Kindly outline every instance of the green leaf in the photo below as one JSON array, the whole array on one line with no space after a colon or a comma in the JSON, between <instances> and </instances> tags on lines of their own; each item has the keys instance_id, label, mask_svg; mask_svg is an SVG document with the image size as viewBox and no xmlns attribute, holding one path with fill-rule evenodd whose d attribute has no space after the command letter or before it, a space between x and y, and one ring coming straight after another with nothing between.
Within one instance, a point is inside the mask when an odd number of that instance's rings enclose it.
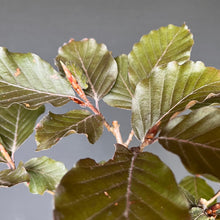
<instances>
[{"instance_id":1,"label":"green leaf","mask_svg":"<svg viewBox=\"0 0 220 220\"><path fill-rule=\"evenodd\" d=\"M30 176L29 188L31 193L40 194L42 194L47 190L53 191L56 187L67 170L63 164L64 163L58 162L45 156L38 158L33 158L24 164L27 171Z\"/></svg>"},{"instance_id":2,"label":"green leaf","mask_svg":"<svg viewBox=\"0 0 220 220\"><path fill-rule=\"evenodd\" d=\"M92 115L89 111L83 110L73 110L63 114L54 114L50 112L49 115L42 119L36 128L36 140L38 144L37 151L47 149L54 145L62 138L73 133L81 133L85 134L88 138L89 142L93 144L97 141L102 134L103 130L103 121L101 117L97 115Z\"/></svg>"},{"instance_id":3,"label":"green leaf","mask_svg":"<svg viewBox=\"0 0 220 220\"><path fill-rule=\"evenodd\" d=\"M174 176L170 169L156 156L148 152L140 153L138 148L133 148L132 151L121 145L116 145L116 152L113 159L102 165L97 163L91 159L84 159L79 161L75 168L71 169L62 179L56 191L55 198L55 209L54 213L55 219L75 219L79 220L83 219L106 219L110 220L121 219L164 219L162 220L179 219L186 220L190 219L187 202L177 186Z\"/></svg>"},{"instance_id":4,"label":"green leaf","mask_svg":"<svg viewBox=\"0 0 220 220\"><path fill-rule=\"evenodd\" d=\"M181 180L181 181L179 184L179 185L190 193L195 198L197 205L201 198L208 200L213 197L215 193L213 189L208 185L204 179L194 176L188 176Z\"/></svg>"},{"instance_id":5,"label":"green leaf","mask_svg":"<svg viewBox=\"0 0 220 220\"><path fill-rule=\"evenodd\" d=\"M20 105L16 104L14 104L8 108L0 108L0 136L3 142L3 144L7 151L13 155L14 153L20 146L33 132L34 127L37 119L44 111L46 107L42 106L35 110L29 110Z\"/></svg>"},{"instance_id":6,"label":"green leaf","mask_svg":"<svg viewBox=\"0 0 220 220\"><path fill-rule=\"evenodd\" d=\"M131 109L132 98L134 93L134 92L131 87L130 84L128 77L128 59L127 55L123 54L115 59L118 65L118 76L115 84L110 93L105 96L103 100L109 105L115 107L126 109Z\"/></svg>"},{"instance_id":7,"label":"green leaf","mask_svg":"<svg viewBox=\"0 0 220 220\"><path fill-rule=\"evenodd\" d=\"M174 119L168 122L159 135L159 140L160 144L168 150L178 155L181 159L186 168L193 174L209 174L214 176L220 180L220 174L219 170L220 164L220 141L219 137L220 131L220 109L213 107L204 107L197 110L192 111L190 114L181 116Z\"/></svg>"},{"instance_id":8,"label":"green leaf","mask_svg":"<svg viewBox=\"0 0 220 220\"><path fill-rule=\"evenodd\" d=\"M22 162L20 162L18 166L15 170L8 169L6 170L0 171L0 187L10 187L17 184L24 182L28 182L29 180L29 176L27 172L24 167Z\"/></svg>"},{"instance_id":9,"label":"green leaf","mask_svg":"<svg viewBox=\"0 0 220 220\"><path fill-rule=\"evenodd\" d=\"M64 77L63 77L57 72L46 62L36 55L29 53L24 54L20 53L13 53L9 52L6 48L0 48L0 106L7 107L14 103L19 103L24 105L28 108L36 108L48 102L56 106L61 106L69 101L69 97L74 97L74 93L70 85Z\"/></svg>"},{"instance_id":10,"label":"green leaf","mask_svg":"<svg viewBox=\"0 0 220 220\"><path fill-rule=\"evenodd\" d=\"M172 62L167 65L167 67L160 68L156 68L149 78L143 80L137 85L134 97L132 101L132 126L136 135L139 139L143 140L148 130L159 121L166 121L176 112L184 110L187 104L191 101L196 100L200 102L206 99L206 97L213 93L220 94L220 71L211 67L205 67L202 62L196 62L196 63L189 61L182 65L178 65L176 62Z\"/></svg>"},{"instance_id":11,"label":"green leaf","mask_svg":"<svg viewBox=\"0 0 220 220\"><path fill-rule=\"evenodd\" d=\"M87 79L88 87L85 91L86 95L93 97L97 101L104 97L111 89L114 84L117 77L117 65L115 61L110 52L109 52L104 44L99 44L93 39L85 39L81 41L70 40L67 44L59 48L58 55L56 59L59 69L63 72L62 65L61 67L60 60L65 64L71 61L76 66L81 69L81 70L85 75ZM72 73L75 75L76 73Z\"/></svg>"},{"instance_id":12,"label":"green leaf","mask_svg":"<svg viewBox=\"0 0 220 220\"><path fill-rule=\"evenodd\" d=\"M65 63L67 64L65 64L68 69L73 75L74 76L81 87L83 89L87 89L88 87L86 75L84 74L82 69L76 64L72 61L68 62Z\"/></svg>"},{"instance_id":13,"label":"green leaf","mask_svg":"<svg viewBox=\"0 0 220 220\"><path fill-rule=\"evenodd\" d=\"M192 220L213 220L216 218L211 217L207 217L205 214L203 209L198 207L193 207L190 211L191 216Z\"/></svg>"},{"instance_id":14,"label":"green leaf","mask_svg":"<svg viewBox=\"0 0 220 220\"><path fill-rule=\"evenodd\" d=\"M166 66L166 64L172 61L176 61L181 64L190 59L190 54L193 43L193 37L186 25L182 25L181 28L170 24L166 27L161 27L160 29L152 31L147 35L145 35L141 38L139 42L134 45L132 50L128 56L129 64L129 78L131 85L134 89L138 83L143 79L149 76L157 67L162 66Z\"/></svg>"}]
</instances>

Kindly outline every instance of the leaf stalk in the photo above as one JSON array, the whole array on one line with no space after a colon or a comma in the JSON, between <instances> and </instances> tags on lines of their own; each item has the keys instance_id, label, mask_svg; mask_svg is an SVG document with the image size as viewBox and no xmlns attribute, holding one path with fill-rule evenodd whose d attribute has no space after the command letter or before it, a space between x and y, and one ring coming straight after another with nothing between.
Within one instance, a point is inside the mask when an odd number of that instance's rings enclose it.
<instances>
[{"instance_id":1,"label":"leaf stalk","mask_svg":"<svg viewBox=\"0 0 220 220\"><path fill-rule=\"evenodd\" d=\"M15 164L6 150L2 144L0 142L0 151L1 153L4 157L5 158L10 169L15 170L16 168Z\"/></svg>"}]
</instances>

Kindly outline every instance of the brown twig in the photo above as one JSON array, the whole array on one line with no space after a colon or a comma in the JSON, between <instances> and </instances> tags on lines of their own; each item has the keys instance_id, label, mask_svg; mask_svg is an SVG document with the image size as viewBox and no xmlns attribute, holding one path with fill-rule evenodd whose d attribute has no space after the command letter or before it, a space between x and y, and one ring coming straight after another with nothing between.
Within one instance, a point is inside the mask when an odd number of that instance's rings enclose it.
<instances>
[{"instance_id":1,"label":"brown twig","mask_svg":"<svg viewBox=\"0 0 220 220\"><path fill-rule=\"evenodd\" d=\"M144 140L140 147L140 149L142 152L144 148L150 144L154 143L157 139L155 137L158 132L160 124L161 124L161 121L157 122L152 128L150 128L145 136Z\"/></svg>"},{"instance_id":2,"label":"brown twig","mask_svg":"<svg viewBox=\"0 0 220 220\"><path fill-rule=\"evenodd\" d=\"M3 145L0 143L0 151L2 155L3 155L6 160L9 167L9 168L13 170L16 169L15 164L8 153L5 149Z\"/></svg>"},{"instance_id":3,"label":"brown twig","mask_svg":"<svg viewBox=\"0 0 220 220\"><path fill-rule=\"evenodd\" d=\"M131 131L126 142L123 144L128 147L130 143L132 140L134 133L134 132L132 129Z\"/></svg>"},{"instance_id":4,"label":"brown twig","mask_svg":"<svg viewBox=\"0 0 220 220\"><path fill-rule=\"evenodd\" d=\"M78 83L77 81L70 71L62 61L60 61L60 62L65 73L67 78L71 84L73 88L79 96L82 99L74 98L69 98L72 100L76 103L82 106L90 108L94 113L95 114L101 116L104 122L104 125L107 129L109 131L115 136L117 143L122 144L124 144L123 143L121 135L119 128L120 126L117 121L113 121L113 126L110 126L101 113L98 108L97 100L96 103L96 107L89 101L86 95L81 87Z\"/></svg>"},{"instance_id":5,"label":"brown twig","mask_svg":"<svg viewBox=\"0 0 220 220\"><path fill-rule=\"evenodd\" d=\"M120 124L119 126L118 121L114 121L112 122L113 128L113 134L115 137L118 144L123 144L122 135L121 137L120 128Z\"/></svg>"},{"instance_id":6,"label":"brown twig","mask_svg":"<svg viewBox=\"0 0 220 220\"><path fill-rule=\"evenodd\" d=\"M206 199L201 198L199 202L199 204L203 206L204 210L205 209L213 202L219 197L220 197L220 189L212 198L207 201Z\"/></svg>"}]
</instances>

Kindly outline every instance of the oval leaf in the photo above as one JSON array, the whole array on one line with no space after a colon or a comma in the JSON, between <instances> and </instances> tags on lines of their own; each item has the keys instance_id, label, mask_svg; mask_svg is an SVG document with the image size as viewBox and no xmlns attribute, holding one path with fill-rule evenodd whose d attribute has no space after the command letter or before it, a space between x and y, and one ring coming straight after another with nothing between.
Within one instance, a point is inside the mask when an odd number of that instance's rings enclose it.
<instances>
[{"instance_id":1,"label":"oval leaf","mask_svg":"<svg viewBox=\"0 0 220 220\"><path fill-rule=\"evenodd\" d=\"M63 77L57 72L46 62L36 55L29 53L24 54L18 53L13 53L9 52L6 48L0 48L0 106L7 107L14 103L19 103L24 105L29 108L35 108L48 102L56 106L60 106L68 102L70 97L74 97L74 93L70 85L64 77Z\"/></svg>"},{"instance_id":2,"label":"oval leaf","mask_svg":"<svg viewBox=\"0 0 220 220\"><path fill-rule=\"evenodd\" d=\"M30 176L29 188L31 193L40 194L42 194L47 190L53 191L56 187L67 170L63 164L63 163L53 160L45 156L44 156L40 158L33 158L27 162L25 164L25 168Z\"/></svg>"},{"instance_id":3,"label":"oval leaf","mask_svg":"<svg viewBox=\"0 0 220 220\"><path fill-rule=\"evenodd\" d=\"M102 165L98 164L93 159L87 159L81 160L77 163L76 167L69 171L63 178L56 191L55 198L55 209L54 213L55 219L75 219L79 220L90 219L154 219L162 219L166 220L175 219L190 220L187 203L184 197L179 190L172 172L158 157L148 152L140 153L137 148L133 148L133 152L121 145L117 145L114 159Z\"/></svg>"},{"instance_id":4,"label":"oval leaf","mask_svg":"<svg viewBox=\"0 0 220 220\"><path fill-rule=\"evenodd\" d=\"M210 174L216 177L220 180L220 174L219 170L220 164L220 141L219 137L220 131L220 109L213 107L204 107L190 113L190 114L178 117L168 122L168 124L164 127L159 135L159 140L160 144L168 150L178 155L181 159L186 168L192 173L197 174Z\"/></svg>"},{"instance_id":5,"label":"oval leaf","mask_svg":"<svg viewBox=\"0 0 220 220\"><path fill-rule=\"evenodd\" d=\"M10 187L23 182L28 182L29 180L29 175L24 167L22 162L20 162L18 166L15 170L8 169L6 170L0 171L0 187Z\"/></svg>"},{"instance_id":6,"label":"oval leaf","mask_svg":"<svg viewBox=\"0 0 220 220\"><path fill-rule=\"evenodd\" d=\"M93 144L97 141L102 134L103 130L103 121L101 117L97 115L92 115L89 111L83 110L73 110L64 114L54 114L50 112L49 115L42 119L40 123L36 126L36 140L38 144L37 151L47 149L54 145L62 138L72 133L81 133L85 134L88 138L89 142Z\"/></svg>"},{"instance_id":7,"label":"oval leaf","mask_svg":"<svg viewBox=\"0 0 220 220\"><path fill-rule=\"evenodd\" d=\"M193 43L193 37L186 25L179 27L170 24L166 27L161 27L160 29L152 31L147 35L145 35L141 38L139 42L134 45L132 50L128 56L129 62L129 79L131 84L133 88L137 85L139 81L149 76L154 69L160 66L163 66L172 61L176 61L181 64L188 60L189 60L191 50Z\"/></svg>"},{"instance_id":8,"label":"oval leaf","mask_svg":"<svg viewBox=\"0 0 220 220\"><path fill-rule=\"evenodd\" d=\"M127 55L124 54L116 58L116 61L118 65L118 76L115 84L110 93L105 96L103 100L109 105L115 107L126 109L131 109L132 98L134 93L134 92L131 87L130 84L128 77L128 59Z\"/></svg>"},{"instance_id":9,"label":"oval leaf","mask_svg":"<svg viewBox=\"0 0 220 220\"><path fill-rule=\"evenodd\" d=\"M110 52L109 52L104 44L99 44L93 39L85 39L81 41L70 40L66 45L65 43L63 47L59 48L58 55L56 59L58 67L59 67L60 71L64 71L63 70L60 63L61 60L65 64L71 62L82 70L85 75L87 79L88 87L85 91L86 95L93 97L97 101L106 95L111 89L114 84L117 77L117 65L115 61ZM72 74L77 74L76 72Z\"/></svg>"},{"instance_id":10,"label":"oval leaf","mask_svg":"<svg viewBox=\"0 0 220 220\"><path fill-rule=\"evenodd\" d=\"M180 186L186 190L194 197L197 204L201 198L208 200L213 197L215 193L213 189L207 183L204 179L194 176L188 176L181 180L181 181L179 184Z\"/></svg>"},{"instance_id":11,"label":"oval leaf","mask_svg":"<svg viewBox=\"0 0 220 220\"><path fill-rule=\"evenodd\" d=\"M44 111L46 107L42 106L35 110L29 110L20 105L16 104L14 104L8 108L0 108L0 136L7 151L13 155L14 153L19 147L33 132L34 127L37 119Z\"/></svg>"},{"instance_id":12,"label":"oval leaf","mask_svg":"<svg viewBox=\"0 0 220 220\"><path fill-rule=\"evenodd\" d=\"M150 77L141 81L136 88L135 95L132 101L132 124L135 134L139 139L143 140L147 132L153 125L162 120L165 121L171 117L176 112L184 110L184 109L189 102L194 100L202 102L211 93L220 93L220 71L211 67L205 67L202 62L197 62L195 63L190 61L182 65L179 65L175 62L171 62L164 68L158 68L152 73Z\"/></svg>"}]
</instances>

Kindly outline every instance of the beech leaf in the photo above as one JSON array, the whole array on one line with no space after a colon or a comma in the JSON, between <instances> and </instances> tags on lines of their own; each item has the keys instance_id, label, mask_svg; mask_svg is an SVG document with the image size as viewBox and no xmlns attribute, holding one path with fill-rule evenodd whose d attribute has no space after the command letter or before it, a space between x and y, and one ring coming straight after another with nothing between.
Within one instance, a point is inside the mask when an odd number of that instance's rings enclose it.
<instances>
[{"instance_id":1,"label":"beech leaf","mask_svg":"<svg viewBox=\"0 0 220 220\"><path fill-rule=\"evenodd\" d=\"M181 64L189 60L192 46L194 42L193 41L193 37L188 28L185 24L180 27L175 26L170 24L166 27L161 27L160 29L152 31L147 35L142 36L139 42L134 45L132 50L128 56L129 64L129 78L131 85L134 90L138 82L147 77L151 74L154 69L160 66L163 66L172 61L176 61Z\"/></svg>"},{"instance_id":2,"label":"beech leaf","mask_svg":"<svg viewBox=\"0 0 220 220\"><path fill-rule=\"evenodd\" d=\"M172 172L158 157L148 152L140 153L138 148L134 148L130 150L121 145L116 144L116 152L113 159L103 164L99 164L91 159L82 159L77 163L75 168L71 169L62 179L56 191L55 198L55 208L54 215L55 219L75 219L79 220L90 219L107 219L111 220L120 219L162 219L166 220L175 219L190 220L187 202L184 196L179 190Z\"/></svg>"},{"instance_id":3,"label":"beech leaf","mask_svg":"<svg viewBox=\"0 0 220 220\"><path fill-rule=\"evenodd\" d=\"M89 142L93 144L97 141L102 134L103 130L103 122L102 118L98 115L92 115L89 111L83 110L73 110L63 114L55 114L50 112L47 116L42 119L36 128L36 140L38 144L37 151L47 149L54 145L62 138L73 133L85 134L88 138Z\"/></svg>"},{"instance_id":4,"label":"beech leaf","mask_svg":"<svg viewBox=\"0 0 220 220\"><path fill-rule=\"evenodd\" d=\"M14 103L18 103L22 104L28 108L36 108L48 102L56 106L61 106L69 101L69 97L73 97L75 96L70 84L69 84L67 80L63 77L56 71L46 62L36 55L29 53L24 54L20 53L14 53L10 52L5 48L0 47L0 106L7 107Z\"/></svg>"},{"instance_id":5,"label":"beech leaf","mask_svg":"<svg viewBox=\"0 0 220 220\"><path fill-rule=\"evenodd\" d=\"M132 99L134 92L131 87L130 84L128 77L128 59L127 55L123 54L115 59L118 65L118 76L115 84L111 91L106 95L103 99L107 104L111 106L130 110L131 108Z\"/></svg>"},{"instance_id":6,"label":"beech leaf","mask_svg":"<svg viewBox=\"0 0 220 220\"><path fill-rule=\"evenodd\" d=\"M212 93L219 94L220 92L220 71L211 67L205 67L202 62L195 62L189 61L180 66L175 62L170 62L166 67L160 68L156 68L152 73L150 77L143 80L137 85L134 97L132 101L132 126L135 133L138 138L143 141L148 130L160 121L166 121L176 112L183 111L188 103L195 100L200 102L204 100Z\"/></svg>"},{"instance_id":7,"label":"beech leaf","mask_svg":"<svg viewBox=\"0 0 220 220\"><path fill-rule=\"evenodd\" d=\"M56 63L62 73L63 71L60 61L67 65L72 62L77 68L81 68L81 71L86 75L88 87L85 91L86 95L92 97L96 100L94 101L98 101L102 98L110 91L116 80L118 71L116 62L107 48L104 44L99 44L93 39L86 39L79 41L71 40L63 46L59 48L58 55L56 59ZM77 74L76 71L73 75Z\"/></svg>"},{"instance_id":8,"label":"beech leaf","mask_svg":"<svg viewBox=\"0 0 220 220\"><path fill-rule=\"evenodd\" d=\"M23 182L28 182L29 180L29 176L22 162L20 162L18 166L15 170L8 169L6 170L0 171L0 187L10 187Z\"/></svg>"},{"instance_id":9,"label":"beech leaf","mask_svg":"<svg viewBox=\"0 0 220 220\"><path fill-rule=\"evenodd\" d=\"M67 170L66 169L63 163L56 161L45 156L42 156L44 157L30 159L29 161L25 163L25 168L30 176L29 188L31 193L40 194L42 194L47 190L53 191L56 187Z\"/></svg>"},{"instance_id":10,"label":"beech leaf","mask_svg":"<svg viewBox=\"0 0 220 220\"><path fill-rule=\"evenodd\" d=\"M197 110L192 111L190 114L181 116L174 119L168 122L166 126L162 128L162 130L158 138L161 145L168 150L176 154L181 158L182 162L189 171L194 174L207 174L212 175L220 180L220 174L219 170L220 164L220 141L219 137L220 131L220 109L213 107L204 107Z\"/></svg>"},{"instance_id":11,"label":"beech leaf","mask_svg":"<svg viewBox=\"0 0 220 220\"><path fill-rule=\"evenodd\" d=\"M0 136L3 143L2 143L8 152L14 154L14 153L20 146L33 132L33 131L37 118L44 112L45 108L46 107L42 106L35 110L29 110L18 104L14 104L7 108L0 108Z\"/></svg>"},{"instance_id":12,"label":"beech leaf","mask_svg":"<svg viewBox=\"0 0 220 220\"><path fill-rule=\"evenodd\" d=\"M199 177L193 176L188 176L184 178L183 178L179 184L182 188L188 191L195 199L196 204L198 204L199 200L202 198L208 200L212 198L215 194L215 193L211 186L209 186L205 180Z\"/></svg>"}]
</instances>

